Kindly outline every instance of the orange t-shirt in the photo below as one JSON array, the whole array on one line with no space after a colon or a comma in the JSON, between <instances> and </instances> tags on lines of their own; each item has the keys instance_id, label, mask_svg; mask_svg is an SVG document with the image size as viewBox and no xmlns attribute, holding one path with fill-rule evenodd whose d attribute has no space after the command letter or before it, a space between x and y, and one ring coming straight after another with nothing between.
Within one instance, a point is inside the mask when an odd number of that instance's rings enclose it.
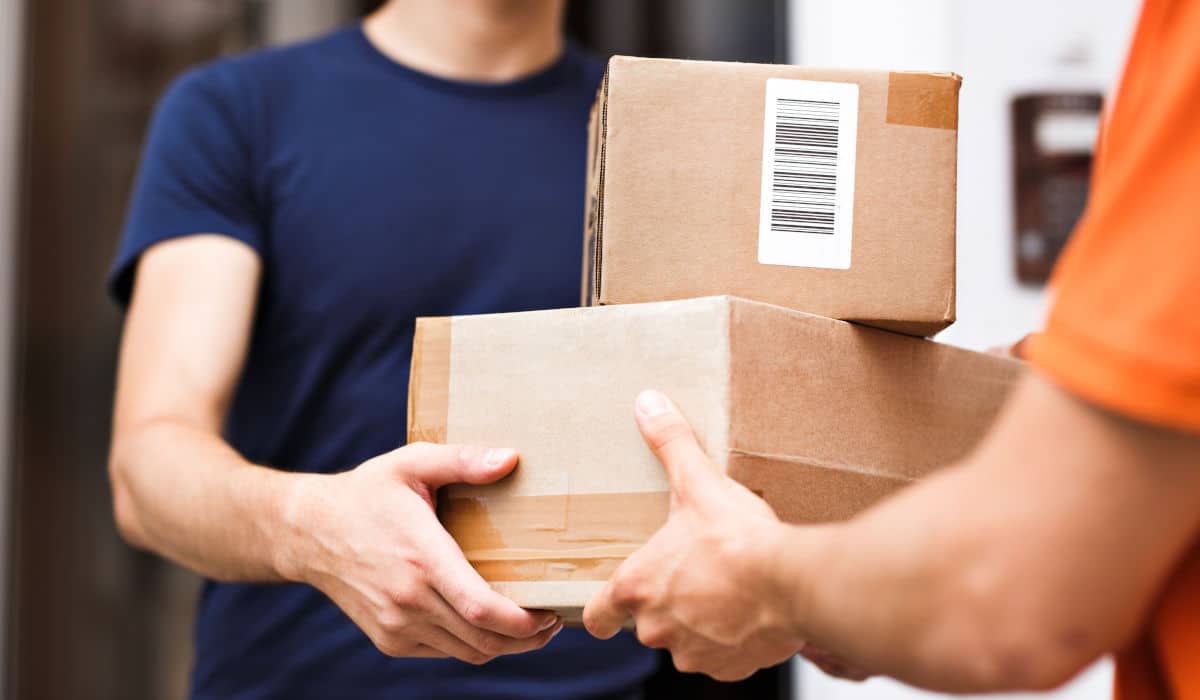
<instances>
[{"instance_id":1,"label":"orange t-shirt","mask_svg":"<svg viewBox=\"0 0 1200 700\"><path fill-rule=\"evenodd\" d=\"M1145 0L1125 71L1104 126L1087 209L1052 279L1056 295L1044 332L1031 343L1030 361L1073 394L1138 420L1200 434L1200 0ZM1141 641L1117 657L1117 695L1120 700L1200 700L1200 541L1166 585Z\"/></svg>"}]
</instances>

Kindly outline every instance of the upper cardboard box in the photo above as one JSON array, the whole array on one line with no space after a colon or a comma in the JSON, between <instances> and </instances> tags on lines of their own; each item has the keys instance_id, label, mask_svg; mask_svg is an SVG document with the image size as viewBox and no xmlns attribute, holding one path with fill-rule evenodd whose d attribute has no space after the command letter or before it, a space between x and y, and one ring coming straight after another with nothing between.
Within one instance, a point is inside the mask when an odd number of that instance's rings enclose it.
<instances>
[{"instance_id":1,"label":"upper cardboard box","mask_svg":"<svg viewBox=\"0 0 1200 700\"><path fill-rule=\"evenodd\" d=\"M648 59L617 56L611 60L592 115L582 291L584 305L620 304L731 294L916 335L931 335L952 323L955 316L955 225L958 95L961 79L952 74L822 69L791 66Z\"/></svg>"}]
</instances>

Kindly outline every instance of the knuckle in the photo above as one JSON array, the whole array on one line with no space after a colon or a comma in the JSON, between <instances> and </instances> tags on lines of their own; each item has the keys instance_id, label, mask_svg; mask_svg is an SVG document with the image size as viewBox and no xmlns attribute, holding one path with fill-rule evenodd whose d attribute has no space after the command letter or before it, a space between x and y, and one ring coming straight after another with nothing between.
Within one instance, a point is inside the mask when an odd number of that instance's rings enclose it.
<instances>
[{"instance_id":1,"label":"knuckle","mask_svg":"<svg viewBox=\"0 0 1200 700\"><path fill-rule=\"evenodd\" d=\"M644 645L651 648L665 648L669 646L670 639L670 635L666 627L659 625L639 625L636 631L638 640Z\"/></svg>"},{"instance_id":2,"label":"knuckle","mask_svg":"<svg viewBox=\"0 0 1200 700\"><path fill-rule=\"evenodd\" d=\"M438 577L438 564L430 557L417 555L412 558L411 563L414 578L414 582L419 589L434 588Z\"/></svg>"},{"instance_id":3,"label":"knuckle","mask_svg":"<svg viewBox=\"0 0 1200 700\"><path fill-rule=\"evenodd\" d=\"M485 626L491 623L493 618L491 611L484 604L479 601L468 601L464 606L462 613L463 618L470 624L476 627Z\"/></svg>"},{"instance_id":4,"label":"knuckle","mask_svg":"<svg viewBox=\"0 0 1200 700\"><path fill-rule=\"evenodd\" d=\"M389 608L381 613L378 620L378 626L387 636L400 635L406 631L410 623L408 616L401 610L394 608Z\"/></svg>"},{"instance_id":5,"label":"knuckle","mask_svg":"<svg viewBox=\"0 0 1200 700\"><path fill-rule=\"evenodd\" d=\"M711 538L710 544L719 558L729 562L740 562L746 558L752 548L750 543L743 537L735 535L727 536L723 533L712 533L717 535Z\"/></svg>"},{"instance_id":6,"label":"knuckle","mask_svg":"<svg viewBox=\"0 0 1200 700\"><path fill-rule=\"evenodd\" d=\"M480 652L475 652L468 655L468 657L462 660L472 665L481 666L489 662L495 658L495 656Z\"/></svg>"},{"instance_id":7,"label":"knuckle","mask_svg":"<svg viewBox=\"0 0 1200 700\"><path fill-rule=\"evenodd\" d=\"M619 606L628 610L636 609L644 600L642 577L631 569L619 573L613 582L613 600Z\"/></svg>"},{"instance_id":8,"label":"knuckle","mask_svg":"<svg viewBox=\"0 0 1200 700\"><path fill-rule=\"evenodd\" d=\"M477 446L469 445L460 445L462 446L446 447L450 451L447 456L454 462L464 466L468 466L474 463L481 461L486 451L485 449Z\"/></svg>"},{"instance_id":9,"label":"knuckle","mask_svg":"<svg viewBox=\"0 0 1200 700\"><path fill-rule=\"evenodd\" d=\"M690 654L672 654L673 663L678 672L685 673L696 673L700 671L701 667L698 658Z\"/></svg>"},{"instance_id":10,"label":"knuckle","mask_svg":"<svg viewBox=\"0 0 1200 700\"><path fill-rule=\"evenodd\" d=\"M648 436L649 440L655 448L661 449L686 438L690 435L690 430L686 424L669 415L664 415L651 424Z\"/></svg>"},{"instance_id":11,"label":"knuckle","mask_svg":"<svg viewBox=\"0 0 1200 700\"><path fill-rule=\"evenodd\" d=\"M394 658L400 658L406 656L409 652L409 646L389 636L386 636L381 638L372 640L375 646L380 652L386 656Z\"/></svg>"},{"instance_id":12,"label":"knuckle","mask_svg":"<svg viewBox=\"0 0 1200 700\"><path fill-rule=\"evenodd\" d=\"M498 636L487 634L482 634L477 640L475 646L481 653L490 657L494 657L502 654L505 650L505 643Z\"/></svg>"},{"instance_id":13,"label":"knuckle","mask_svg":"<svg viewBox=\"0 0 1200 700\"><path fill-rule=\"evenodd\" d=\"M429 457L439 446L427 441L420 441L409 443L392 453L393 457L392 464L398 467L419 463L428 459Z\"/></svg>"},{"instance_id":14,"label":"knuckle","mask_svg":"<svg viewBox=\"0 0 1200 700\"><path fill-rule=\"evenodd\" d=\"M717 680L724 682L735 682L744 680L754 674L754 668L736 668L723 669L712 676Z\"/></svg>"},{"instance_id":15,"label":"knuckle","mask_svg":"<svg viewBox=\"0 0 1200 700\"><path fill-rule=\"evenodd\" d=\"M401 584L392 587L388 592L388 598L395 606L401 610L413 610L419 608L421 603L420 587L410 584Z\"/></svg>"}]
</instances>

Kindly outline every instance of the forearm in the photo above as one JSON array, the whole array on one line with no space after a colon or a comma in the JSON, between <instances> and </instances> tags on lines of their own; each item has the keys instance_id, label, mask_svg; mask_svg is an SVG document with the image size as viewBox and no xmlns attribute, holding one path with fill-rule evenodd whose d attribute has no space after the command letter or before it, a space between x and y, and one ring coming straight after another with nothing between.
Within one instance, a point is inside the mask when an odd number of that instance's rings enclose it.
<instances>
[{"instance_id":1,"label":"forearm","mask_svg":"<svg viewBox=\"0 0 1200 700\"><path fill-rule=\"evenodd\" d=\"M216 434L181 421L163 418L116 433L110 465L119 526L127 539L210 578L228 581L278 581L286 578L281 562L285 560L293 529L286 524L286 500L299 479L312 478L250 464Z\"/></svg>"},{"instance_id":2,"label":"forearm","mask_svg":"<svg viewBox=\"0 0 1200 700\"><path fill-rule=\"evenodd\" d=\"M846 524L819 528L786 528L778 548L781 593L792 598L796 622L808 639L864 670L891 675L920 686L947 691L984 691L1046 688L1062 683L1099 656L1131 641L1164 579L1191 544L1199 523L1200 472L1195 469L1198 440L1132 422L1091 407L1036 376L1027 377L979 450L962 463L904 491Z\"/></svg>"},{"instance_id":3,"label":"forearm","mask_svg":"<svg viewBox=\"0 0 1200 700\"><path fill-rule=\"evenodd\" d=\"M1021 571L1001 562L1001 556L973 528L963 528L962 511L945 505L960 496L961 469L909 491L860 519L844 525L817 528L787 527L776 549L788 553L780 558L780 581L793 605L796 624L810 642L871 673L891 676L918 686L944 692L980 692L1029 689L1055 685L1071 672L1066 663L1048 655L1041 635L1049 635L1057 620L1046 616L1040 629L1026 623L1038 614L1028 609L1028 591L1037 572Z\"/></svg>"}]
</instances>

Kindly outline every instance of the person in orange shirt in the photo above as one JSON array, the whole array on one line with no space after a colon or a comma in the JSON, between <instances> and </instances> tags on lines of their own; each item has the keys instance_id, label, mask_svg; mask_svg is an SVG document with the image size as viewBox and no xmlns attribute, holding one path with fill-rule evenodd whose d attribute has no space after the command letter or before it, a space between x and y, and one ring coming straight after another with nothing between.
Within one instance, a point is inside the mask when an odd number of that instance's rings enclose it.
<instances>
[{"instance_id":1,"label":"person in orange shirt","mask_svg":"<svg viewBox=\"0 0 1200 700\"><path fill-rule=\"evenodd\" d=\"M674 494L669 521L646 546L628 559L585 609L585 624L596 636L609 637L631 616L643 643L670 650L677 668L734 680L800 652L839 675L886 674L915 685L946 692L1046 689L1058 686L1104 654L1117 654L1116 695L1121 700L1200 700L1200 0L1146 0L1122 81L1106 121L1089 206L1054 276L1056 296L1044 330L1026 344L1031 367L984 442L963 463L893 496L849 522L819 526L782 525L764 502L716 470L669 399L655 391L641 394L634 413L644 436L667 470Z\"/></svg>"}]
</instances>

